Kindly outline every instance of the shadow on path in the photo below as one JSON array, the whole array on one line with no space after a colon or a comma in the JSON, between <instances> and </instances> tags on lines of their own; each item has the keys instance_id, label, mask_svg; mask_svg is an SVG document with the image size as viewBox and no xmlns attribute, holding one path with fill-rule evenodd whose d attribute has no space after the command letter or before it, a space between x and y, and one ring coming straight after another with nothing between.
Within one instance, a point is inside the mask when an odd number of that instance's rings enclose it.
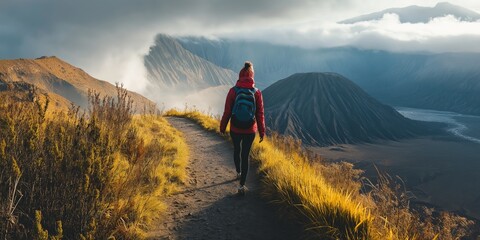
<instances>
[{"instance_id":1,"label":"shadow on path","mask_svg":"<svg viewBox=\"0 0 480 240\"><path fill-rule=\"evenodd\" d=\"M235 179L231 179L233 180L229 180L222 182L210 185L196 188L191 188L187 190L182 191L172 194L172 196L178 195L180 194L191 193L197 191L199 191L215 187L222 185L233 183L237 180Z\"/></svg>"}]
</instances>

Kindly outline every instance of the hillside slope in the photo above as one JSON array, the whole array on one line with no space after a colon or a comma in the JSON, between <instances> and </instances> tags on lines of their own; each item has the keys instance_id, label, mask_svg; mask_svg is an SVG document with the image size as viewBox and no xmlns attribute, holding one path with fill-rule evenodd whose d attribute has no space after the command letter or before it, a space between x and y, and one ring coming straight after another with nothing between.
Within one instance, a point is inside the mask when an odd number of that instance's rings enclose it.
<instances>
[{"instance_id":1,"label":"hillside slope","mask_svg":"<svg viewBox=\"0 0 480 240\"><path fill-rule=\"evenodd\" d=\"M56 57L43 57L35 59L0 60L0 81L5 83L12 82L23 82L32 84L42 90L62 97L82 107L87 105L88 90L92 89L104 96L117 96L117 90L115 86L105 81L96 79L89 75L81 69L73 66L66 62ZM151 101L137 93L129 92L132 99L137 107L141 108L145 105L154 105Z\"/></svg>"},{"instance_id":2,"label":"hillside slope","mask_svg":"<svg viewBox=\"0 0 480 240\"><path fill-rule=\"evenodd\" d=\"M48 105L47 114L51 113L58 110L67 110L71 106L71 102L65 98L57 94L52 92L48 92L39 88L32 84L21 81L11 82L7 82L0 79L0 97L4 101L11 100L15 102L33 102L38 101L41 105L45 104L48 98Z\"/></svg>"},{"instance_id":3,"label":"hillside slope","mask_svg":"<svg viewBox=\"0 0 480 240\"><path fill-rule=\"evenodd\" d=\"M334 73L303 73L293 75L275 83L263 91L265 102L265 117L267 125L275 131L293 136L313 145L328 145L344 143L370 142L377 139L387 139L392 140L414 136L422 132L423 124L405 118L392 108L382 104L370 96L353 83L341 75Z\"/></svg>"}]
</instances>

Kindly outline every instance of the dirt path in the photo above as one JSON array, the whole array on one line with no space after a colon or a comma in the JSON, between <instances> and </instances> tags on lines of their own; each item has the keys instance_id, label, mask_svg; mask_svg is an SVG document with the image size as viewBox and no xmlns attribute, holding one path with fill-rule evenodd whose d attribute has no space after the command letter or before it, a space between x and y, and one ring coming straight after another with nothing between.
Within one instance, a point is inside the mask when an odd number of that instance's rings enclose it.
<instances>
[{"instance_id":1,"label":"dirt path","mask_svg":"<svg viewBox=\"0 0 480 240\"><path fill-rule=\"evenodd\" d=\"M168 118L169 122L176 128L183 132L190 149L190 163L187 169L190 179L184 190L168 199L169 208L165 219L162 219L159 228L154 232L151 239L260 239L265 240L272 239L298 239L300 233L298 228L281 222L277 219L277 212L260 197L260 184L255 167L251 165L246 185L250 189L246 196L237 196L236 191L239 183L235 178L235 173L233 161L233 148L230 143L216 134L205 131L191 120L179 118Z\"/></svg>"}]
</instances>

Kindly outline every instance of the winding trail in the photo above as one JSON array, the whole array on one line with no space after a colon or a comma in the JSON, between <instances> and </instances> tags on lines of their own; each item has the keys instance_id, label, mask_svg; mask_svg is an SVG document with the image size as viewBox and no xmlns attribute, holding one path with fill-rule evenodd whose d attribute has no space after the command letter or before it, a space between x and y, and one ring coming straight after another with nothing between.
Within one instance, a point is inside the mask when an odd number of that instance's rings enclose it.
<instances>
[{"instance_id":1,"label":"winding trail","mask_svg":"<svg viewBox=\"0 0 480 240\"><path fill-rule=\"evenodd\" d=\"M255 167L251 163L247 184L249 190L245 196L240 196L236 194L238 183L233 162L233 148L231 144L217 134L205 131L198 125L189 119L177 118L168 118L169 122L176 128L183 132L190 149L190 161L187 169L189 176L189 181L182 191L167 199L168 208L166 217L160 221L158 228L151 233L151 239L258 239L266 240L272 239L298 239L301 233L299 227L295 224L287 224L278 220L278 214L274 207L268 204L260 196L260 180Z\"/></svg>"}]
</instances>

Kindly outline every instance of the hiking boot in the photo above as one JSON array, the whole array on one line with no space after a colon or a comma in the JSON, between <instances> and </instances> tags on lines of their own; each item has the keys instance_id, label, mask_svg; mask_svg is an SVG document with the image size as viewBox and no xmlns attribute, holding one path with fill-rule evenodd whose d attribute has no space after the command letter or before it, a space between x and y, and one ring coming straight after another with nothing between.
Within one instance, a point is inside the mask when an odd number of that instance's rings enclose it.
<instances>
[{"instance_id":1,"label":"hiking boot","mask_svg":"<svg viewBox=\"0 0 480 240\"><path fill-rule=\"evenodd\" d=\"M245 195L248 190L248 188L244 185L243 185L239 187L238 190L238 194L243 195Z\"/></svg>"}]
</instances>

